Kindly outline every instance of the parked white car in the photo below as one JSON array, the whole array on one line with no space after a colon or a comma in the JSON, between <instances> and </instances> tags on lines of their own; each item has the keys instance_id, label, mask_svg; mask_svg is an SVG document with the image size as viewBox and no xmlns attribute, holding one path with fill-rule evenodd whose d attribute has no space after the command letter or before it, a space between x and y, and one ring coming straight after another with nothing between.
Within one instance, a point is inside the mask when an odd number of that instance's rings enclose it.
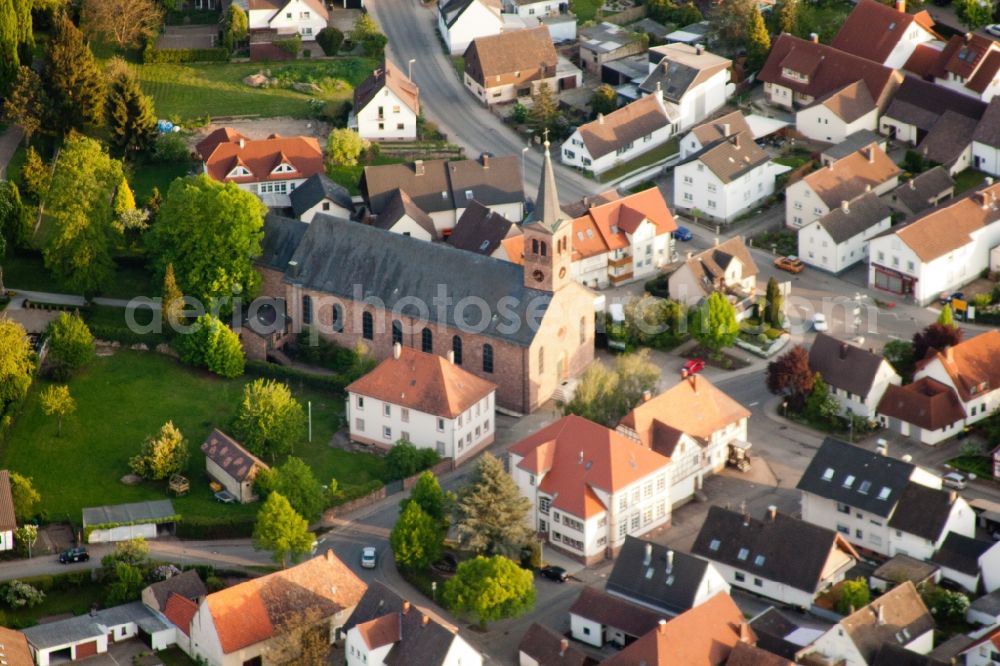
<instances>
[{"instance_id":1,"label":"parked white car","mask_svg":"<svg viewBox=\"0 0 1000 666\"><path fill-rule=\"evenodd\" d=\"M361 564L362 568L372 569L376 567L377 556L375 547L368 546L363 548L361 556Z\"/></svg>"},{"instance_id":2,"label":"parked white car","mask_svg":"<svg viewBox=\"0 0 1000 666\"><path fill-rule=\"evenodd\" d=\"M828 325L827 321L825 317L822 313L816 313L813 317L812 323L815 331L820 332L824 332L828 330Z\"/></svg>"}]
</instances>

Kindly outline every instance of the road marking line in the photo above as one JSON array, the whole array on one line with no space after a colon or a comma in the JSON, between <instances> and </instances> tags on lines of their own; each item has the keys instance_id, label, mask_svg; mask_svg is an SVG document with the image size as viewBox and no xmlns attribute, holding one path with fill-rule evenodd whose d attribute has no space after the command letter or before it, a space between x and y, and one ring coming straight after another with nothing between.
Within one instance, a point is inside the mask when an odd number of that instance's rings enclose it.
<instances>
[{"instance_id":1,"label":"road marking line","mask_svg":"<svg viewBox=\"0 0 1000 666\"><path fill-rule=\"evenodd\" d=\"M760 402L756 401L748 404L748 407L753 407L758 405L759 403Z\"/></svg>"}]
</instances>

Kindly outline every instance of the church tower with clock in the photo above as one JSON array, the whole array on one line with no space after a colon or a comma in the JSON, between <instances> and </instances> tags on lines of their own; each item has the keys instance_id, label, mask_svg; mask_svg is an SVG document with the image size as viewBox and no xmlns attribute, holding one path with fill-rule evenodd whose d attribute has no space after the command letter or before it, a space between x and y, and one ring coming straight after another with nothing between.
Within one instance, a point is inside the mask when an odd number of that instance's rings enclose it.
<instances>
[{"instance_id":1,"label":"church tower with clock","mask_svg":"<svg viewBox=\"0 0 1000 666\"><path fill-rule=\"evenodd\" d=\"M572 253L572 221L560 207L549 150L550 144L546 138L543 168L534 210L530 218L522 227L523 234L524 282L526 287L554 293L560 290L572 281L571 271Z\"/></svg>"}]
</instances>

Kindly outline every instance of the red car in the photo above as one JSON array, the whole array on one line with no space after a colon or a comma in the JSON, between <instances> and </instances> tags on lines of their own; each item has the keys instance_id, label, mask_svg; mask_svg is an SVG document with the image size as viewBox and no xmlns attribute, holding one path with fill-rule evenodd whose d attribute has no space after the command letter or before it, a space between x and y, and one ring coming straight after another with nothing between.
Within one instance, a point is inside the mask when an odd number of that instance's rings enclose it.
<instances>
[{"instance_id":1,"label":"red car","mask_svg":"<svg viewBox=\"0 0 1000 666\"><path fill-rule=\"evenodd\" d=\"M773 261L776 268L797 274L803 271L805 267L805 265L800 259L793 255L785 257L779 257Z\"/></svg>"},{"instance_id":2,"label":"red car","mask_svg":"<svg viewBox=\"0 0 1000 666\"><path fill-rule=\"evenodd\" d=\"M701 371L705 367L705 362L701 359L690 359L683 364L682 371L685 375L695 374Z\"/></svg>"}]
</instances>

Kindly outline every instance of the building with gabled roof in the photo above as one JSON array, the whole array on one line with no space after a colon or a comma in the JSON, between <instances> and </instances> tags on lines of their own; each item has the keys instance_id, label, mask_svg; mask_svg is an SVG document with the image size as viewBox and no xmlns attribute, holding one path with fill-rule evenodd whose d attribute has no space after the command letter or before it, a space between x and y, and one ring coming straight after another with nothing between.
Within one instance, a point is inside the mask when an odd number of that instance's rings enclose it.
<instances>
[{"instance_id":1,"label":"building with gabled roof","mask_svg":"<svg viewBox=\"0 0 1000 666\"><path fill-rule=\"evenodd\" d=\"M899 0L894 7L872 0L860 0L841 27L831 43L833 48L897 69L901 68L909 59L918 45L939 39L933 29L934 21L925 9L912 14L906 13L906 0Z\"/></svg>"},{"instance_id":2,"label":"building with gabled roof","mask_svg":"<svg viewBox=\"0 0 1000 666\"><path fill-rule=\"evenodd\" d=\"M871 573L868 580L870 589L877 592L883 592L905 581L910 581L919 588L925 584L939 582L941 577L941 569L936 564L898 553L881 564Z\"/></svg>"},{"instance_id":3,"label":"building with gabled roof","mask_svg":"<svg viewBox=\"0 0 1000 666\"><path fill-rule=\"evenodd\" d=\"M172 575L164 580L153 583L142 590L142 601L146 606L155 611L164 612L170 595L178 595L197 604L207 595L207 589L196 570L192 569Z\"/></svg>"},{"instance_id":4,"label":"building with gabled roof","mask_svg":"<svg viewBox=\"0 0 1000 666\"><path fill-rule=\"evenodd\" d=\"M689 254L684 264L669 276L668 288L671 299L692 306L699 305L715 291L723 293L736 309L738 319L745 319L751 312L750 308L756 295L757 279L759 269L742 237L736 236L697 254Z\"/></svg>"},{"instance_id":5,"label":"building with gabled roof","mask_svg":"<svg viewBox=\"0 0 1000 666\"><path fill-rule=\"evenodd\" d=\"M677 109L672 115L677 117L675 131L683 131L701 122L721 108L734 91L730 82L732 61L708 51L701 47L678 42L650 48L648 52L648 75L638 87L638 92L645 95L660 94L666 105L672 105Z\"/></svg>"},{"instance_id":6,"label":"building with gabled roof","mask_svg":"<svg viewBox=\"0 0 1000 666\"><path fill-rule=\"evenodd\" d=\"M518 657L520 666L596 666L599 662L574 646L562 635L545 626L535 622L528 629L518 646Z\"/></svg>"},{"instance_id":7,"label":"building with gabled roof","mask_svg":"<svg viewBox=\"0 0 1000 666\"><path fill-rule=\"evenodd\" d=\"M781 612L777 607L771 606L762 612L750 619L749 624L757 639L756 646L778 656L792 661L796 660L799 653L825 632L810 626L801 625L792 620L788 614Z\"/></svg>"},{"instance_id":8,"label":"building with gabled roof","mask_svg":"<svg viewBox=\"0 0 1000 666\"><path fill-rule=\"evenodd\" d=\"M877 407L878 418L883 427L925 444L934 445L958 433L964 426L966 412L954 391L949 387L929 377L925 377L904 385L888 385Z\"/></svg>"},{"instance_id":9,"label":"building with gabled roof","mask_svg":"<svg viewBox=\"0 0 1000 666\"><path fill-rule=\"evenodd\" d=\"M24 634L16 630L0 627L0 660L7 666L35 666L35 661L32 656L27 640Z\"/></svg>"},{"instance_id":10,"label":"building with gabled roof","mask_svg":"<svg viewBox=\"0 0 1000 666\"><path fill-rule=\"evenodd\" d=\"M966 425L980 421L993 413L1000 404L1000 368L996 362L997 356L1000 352L1000 331L992 329L984 333L964 340L941 351L936 350L930 355L918 363L915 379L929 378L937 381L953 390L961 402L966 415Z\"/></svg>"},{"instance_id":11,"label":"building with gabled roof","mask_svg":"<svg viewBox=\"0 0 1000 666\"><path fill-rule=\"evenodd\" d=\"M833 273L839 273L866 259L868 254L868 240L888 230L891 225L892 210L875 192L866 192L850 200L842 201L839 207L834 208L801 228L798 234L798 256L805 263Z\"/></svg>"},{"instance_id":12,"label":"building with gabled roof","mask_svg":"<svg viewBox=\"0 0 1000 666\"><path fill-rule=\"evenodd\" d=\"M920 559L931 559L939 550L950 533L970 537L975 536L975 515L969 504L954 491L930 487L911 481L904 490L888 522L890 545L889 555L904 553Z\"/></svg>"},{"instance_id":13,"label":"building with gabled roof","mask_svg":"<svg viewBox=\"0 0 1000 666\"><path fill-rule=\"evenodd\" d=\"M580 59L581 64L588 73L599 76L603 64L641 53L646 50L643 42L635 32L610 22L601 22L596 24L581 28L578 32Z\"/></svg>"},{"instance_id":14,"label":"building with gabled roof","mask_svg":"<svg viewBox=\"0 0 1000 666\"><path fill-rule=\"evenodd\" d=\"M746 134L754 138L753 132L742 111L737 110L694 126L681 140L679 145L680 153L680 159L683 160L721 139L737 134Z\"/></svg>"},{"instance_id":15,"label":"building with gabled roof","mask_svg":"<svg viewBox=\"0 0 1000 666\"><path fill-rule=\"evenodd\" d=\"M878 122L878 108L864 81L858 80L831 91L796 113L796 129L806 137L820 142L839 143L855 132L877 129Z\"/></svg>"},{"instance_id":16,"label":"building with gabled roof","mask_svg":"<svg viewBox=\"0 0 1000 666\"><path fill-rule=\"evenodd\" d=\"M988 594L1000 588L1000 544L991 540L982 540L956 532L949 532L931 560L940 567L941 573L944 578L959 585L974 596L983 590Z\"/></svg>"},{"instance_id":17,"label":"building with gabled roof","mask_svg":"<svg viewBox=\"0 0 1000 666\"><path fill-rule=\"evenodd\" d=\"M972 155L974 168L994 176L1000 176L1000 95L991 100L979 123L973 136Z\"/></svg>"},{"instance_id":18,"label":"building with gabled roof","mask_svg":"<svg viewBox=\"0 0 1000 666\"><path fill-rule=\"evenodd\" d=\"M890 206L908 218L915 216L936 207L954 195L955 182L947 170L940 166L936 166L911 178L894 189L888 198Z\"/></svg>"},{"instance_id":19,"label":"building with gabled roof","mask_svg":"<svg viewBox=\"0 0 1000 666\"><path fill-rule=\"evenodd\" d=\"M195 152L202 161L205 161L220 144L227 143L238 143L241 139L246 141L251 139L231 127L221 127L209 133L195 145Z\"/></svg>"},{"instance_id":20,"label":"building with gabled roof","mask_svg":"<svg viewBox=\"0 0 1000 666\"><path fill-rule=\"evenodd\" d=\"M949 112L952 119L957 114L963 117L977 121L982 117L987 105L979 100L912 75L907 75L895 93L890 104L879 120L880 131L887 136L907 143L912 146L916 146L941 122L943 117Z\"/></svg>"},{"instance_id":21,"label":"building with gabled roof","mask_svg":"<svg viewBox=\"0 0 1000 666\"><path fill-rule=\"evenodd\" d=\"M534 95L544 83L555 94L565 87L577 87L581 78L580 70L560 58L556 53L549 30L546 26L541 24L531 28L475 38L464 52L464 85L486 106L513 101L518 97Z\"/></svg>"},{"instance_id":22,"label":"building with gabled roof","mask_svg":"<svg viewBox=\"0 0 1000 666\"><path fill-rule=\"evenodd\" d=\"M990 251L1000 243L1000 184L987 183L920 215L904 225L898 226L869 242L869 286L905 297L920 305L926 305L944 292L953 292L974 279L990 265Z\"/></svg>"},{"instance_id":23,"label":"building with gabled roof","mask_svg":"<svg viewBox=\"0 0 1000 666\"><path fill-rule=\"evenodd\" d=\"M12 493L9 470L3 469L0 473L0 551L6 551L14 548L14 532L17 528L16 513Z\"/></svg>"},{"instance_id":24,"label":"building with gabled roof","mask_svg":"<svg viewBox=\"0 0 1000 666\"><path fill-rule=\"evenodd\" d=\"M477 202L473 201L458 220L454 229L447 239L448 244L459 249L493 257L505 258L501 245L502 240L520 235L520 228L514 223Z\"/></svg>"},{"instance_id":25,"label":"building with gabled roof","mask_svg":"<svg viewBox=\"0 0 1000 666\"><path fill-rule=\"evenodd\" d=\"M381 212L376 215L370 216L366 219L371 225L380 229L426 241L436 240L441 236L432 217L419 208L407 192L401 189L396 189L391 194ZM476 201L470 201L469 206L478 205Z\"/></svg>"},{"instance_id":26,"label":"building with gabled roof","mask_svg":"<svg viewBox=\"0 0 1000 666\"><path fill-rule=\"evenodd\" d=\"M670 521L669 459L610 429L574 415L568 415L514 444L508 451L510 471L522 494L531 501L533 524L548 545L588 563L602 560L618 552L627 534L639 535Z\"/></svg>"},{"instance_id":27,"label":"building with gabled roof","mask_svg":"<svg viewBox=\"0 0 1000 666\"><path fill-rule=\"evenodd\" d=\"M609 643L621 648L657 627L660 620L666 617L664 613L651 610L591 587L584 587L569 610L570 620L570 634L574 639L599 648Z\"/></svg>"},{"instance_id":28,"label":"building with gabled roof","mask_svg":"<svg viewBox=\"0 0 1000 666\"><path fill-rule=\"evenodd\" d=\"M747 449L747 424L751 412L714 386L705 376L692 373L659 395L641 403L623 417L617 427L619 433L670 459L671 463L671 501L676 505L688 500L702 487L705 477L724 468L731 444Z\"/></svg>"},{"instance_id":29,"label":"building with gabled roof","mask_svg":"<svg viewBox=\"0 0 1000 666\"><path fill-rule=\"evenodd\" d=\"M965 659L954 663L962 663L966 666L993 666L996 662L995 656L1000 652L1000 625L983 628L970 634L971 642L961 650L959 657Z\"/></svg>"},{"instance_id":30,"label":"building with gabled roof","mask_svg":"<svg viewBox=\"0 0 1000 666\"><path fill-rule=\"evenodd\" d=\"M419 89L396 65L386 58L378 68L354 90L353 106L348 119L348 127L354 128L363 139L375 141L392 140L413 140L417 138L417 120L420 114Z\"/></svg>"},{"instance_id":31,"label":"building with gabled roof","mask_svg":"<svg viewBox=\"0 0 1000 666\"><path fill-rule=\"evenodd\" d=\"M886 644L893 644L920 654L927 654L933 648L934 620L913 583L906 581L887 592L867 605L844 618L815 641L809 650L804 653L804 659L826 659L828 663L840 663L846 666L868 666L873 663L879 650Z\"/></svg>"},{"instance_id":32,"label":"building with gabled roof","mask_svg":"<svg viewBox=\"0 0 1000 666\"><path fill-rule=\"evenodd\" d=\"M501 34L504 27L504 22L501 16L501 0L439 0L437 5L438 11L438 30L450 54L457 55L464 53L472 41L479 37Z\"/></svg>"},{"instance_id":33,"label":"building with gabled roof","mask_svg":"<svg viewBox=\"0 0 1000 666\"><path fill-rule=\"evenodd\" d=\"M940 42L927 45L937 51L937 56L927 73L940 85L986 102L991 101L1000 91L1000 43L990 37L970 32L971 33L953 35L943 46Z\"/></svg>"},{"instance_id":34,"label":"building with gabled roof","mask_svg":"<svg viewBox=\"0 0 1000 666\"><path fill-rule=\"evenodd\" d=\"M946 168L951 175L955 175L969 167L972 159L972 141L979 121L953 111L946 111L935 124L915 149L929 164L939 164Z\"/></svg>"},{"instance_id":35,"label":"building with gabled roof","mask_svg":"<svg viewBox=\"0 0 1000 666\"><path fill-rule=\"evenodd\" d=\"M809 371L820 374L830 389L830 394L838 403L842 412L849 411L853 414L866 418L873 417L881 399L889 386L901 384L901 378L892 366L880 355L822 332L817 334L809 351Z\"/></svg>"},{"instance_id":36,"label":"building with gabled roof","mask_svg":"<svg viewBox=\"0 0 1000 666\"><path fill-rule=\"evenodd\" d=\"M294 216L304 222L310 222L315 214L320 212L348 219L353 215L353 200L347 189L331 180L326 174L321 172L311 176L293 190L289 196L290 202Z\"/></svg>"},{"instance_id":37,"label":"building with gabled roof","mask_svg":"<svg viewBox=\"0 0 1000 666\"><path fill-rule=\"evenodd\" d=\"M348 397L346 415L351 440L386 450L401 440L409 441L419 448L435 450L441 458L451 458L456 466L493 442L495 431L495 399L496 385L471 373L454 363L453 359L418 350L395 343L392 357L384 360L374 369L345 388Z\"/></svg>"},{"instance_id":38,"label":"building with gabled roof","mask_svg":"<svg viewBox=\"0 0 1000 666\"><path fill-rule=\"evenodd\" d=\"M232 0L246 12L251 35L265 37L270 40L287 38L298 34L305 41L313 41L321 30L327 26L329 15L327 8L321 0Z\"/></svg>"},{"instance_id":39,"label":"building with gabled roof","mask_svg":"<svg viewBox=\"0 0 1000 666\"><path fill-rule=\"evenodd\" d=\"M258 499L254 487L254 482L259 471L270 469L268 465L251 453L237 441L215 427L200 447L205 455L207 474L219 483L241 503L247 503Z\"/></svg>"}]
</instances>

